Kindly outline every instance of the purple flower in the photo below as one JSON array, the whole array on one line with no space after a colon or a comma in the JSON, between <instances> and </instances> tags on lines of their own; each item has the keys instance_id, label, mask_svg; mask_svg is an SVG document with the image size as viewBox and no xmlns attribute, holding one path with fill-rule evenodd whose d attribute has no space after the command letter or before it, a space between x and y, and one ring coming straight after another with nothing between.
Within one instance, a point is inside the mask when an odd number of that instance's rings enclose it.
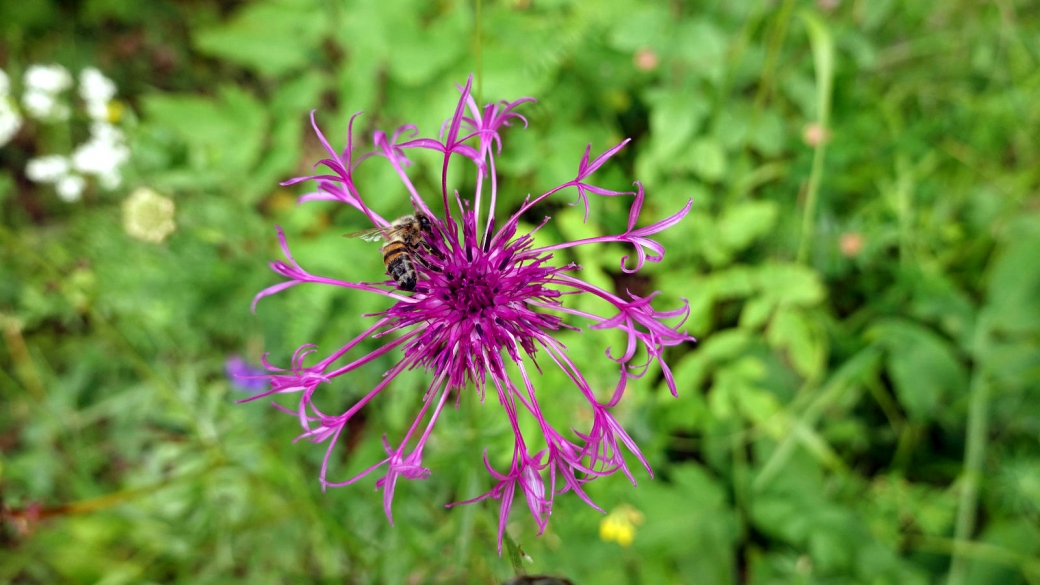
<instances>
[{"instance_id":1,"label":"purple flower","mask_svg":"<svg viewBox=\"0 0 1040 585\"><path fill-rule=\"evenodd\" d=\"M251 364L241 357L237 355L233 355L225 361L225 374L229 380L237 389L251 393L261 392L268 387L268 379L267 370L259 368Z\"/></svg>"},{"instance_id":2,"label":"purple flower","mask_svg":"<svg viewBox=\"0 0 1040 585\"><path fill-rule=\"evenodd\" d=\"M384 490L384 510L392 522L391 503L399 479L426 479L432 472L422 464L422 452L448 398L453 394L458 408L463 391L472 384L482 403L488 390L493 391L514 433L512 462L505 472L496 471L485 448L484 463L496 484L485 494L462 504L487 499L500 499L499 547L515 494L522 493L540 529L545 529L555 495L571 491L598 510L582 487L590 480L620 470L635 483L620 451L623 444L650 472L650 467L633 440L608 411L620 401L628 380L644 375L656 361L674 395L677 388L663 356L664 348L694 340L679 328L689 312L688 304L674 310L656 311L651 303L658 292L642 298L626 292L624 297L578 279L579 265L556 262L552 253L562 249L610 243L630 244L635 250L634 267L626 267L627 256L620 259L621 271L636 272L648 261L661 262L665 249L651 236L679 222L689 211L692 201L670 216L637 228L645 197L641 184L626 193L592 185L592 175L629 141L624 141L590 161L591 146L586 149L575 178L524 202L509 216L497 217L496 157L502 152L501 130L515 120L528 122L513 109L532 98L477 107L468 80L452 117L443 125L440 138L416 138L417 129L406 125L390 135L375 131L372 151L353 157L352 117L345 150L340 154L328 143L311 116L312 124L329 157L318 162L329 171L288 181L284 185L314 179L319 189L300 200L338 200L363 212L375 228L387 228L391 223L371 208L354 181L353 172L362 161L384 158L398 175L416 212L429 216L432 225L424 237L426 245L411 251L418 277L413 294L397 289L393 280L380 281L346 281L309 274L293 258L282 230L277 233L286 261L271 262L271 269L287 279L258 293L253 301L303 283L316 283L366 291L386 298L386 307L368 329L314 365L305 368L303 359L317 349L307 344L295 353L290 370L275 368L267 362L269 389L246 401L274 394L299 394L295 407L274 406L299 418L303 431L299 437L328 445L319 477L323 487L347 485L385 466L385 473L375 486ZM428 372L430 380L418 415L406 434L393 443L384 437L387 457L352 478L337 483L327 479L329 457L349 419L406 370L415 368ZM519 233L519 218L539 203L570 186L575 188L588 216L592 197L631 197L629 224L623 233L538 247L535 232ZM619 366L618 383L608 401L602 401L554 333L586 324L591 330L615 330L624 334L625 348L605 354ZM561 433L548 423L538 402L543 399L526 368L539 356L560 368L591 408L592 428ZM397 355L398 361L369 392L341 414L324 414L312 399L316 391L384 354ZM406 173L410 149L434 151L443 157L439 214L433 211ZM474 192L465 198L448 187L448 164L459 161L471 164L475 175ZM603 315L584 311L563 300L580 295L597 296L609 309ZM334 368L368 337L386 339L381 348ZM522 419L534 421L539 437L525 437L521 431ZM641 346L648 359L633 364ZM527 444L545 445L534 453Z\"/></svg>"}]
</instances>

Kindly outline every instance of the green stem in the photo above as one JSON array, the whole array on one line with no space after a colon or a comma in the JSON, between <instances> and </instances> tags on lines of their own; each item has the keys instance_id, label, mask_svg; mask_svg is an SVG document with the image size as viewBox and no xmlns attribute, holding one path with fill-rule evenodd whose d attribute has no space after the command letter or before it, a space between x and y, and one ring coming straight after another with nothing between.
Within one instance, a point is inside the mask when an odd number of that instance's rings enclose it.
<instances>
[{"instance_id":1,"label":"green stem","mask_svg":"<svg viewBox=\"0 0 1040 585\"><path fill-rule=\"evenodd\" d=\"M955 527L953 551L947 585L960 585L965 584L969 555L965 552L975 528L980 481L987 445L989 397L990 393L989 384L984 378L983 368L977 363L973 372L970 387L970 403L968 415L965 459ZM976 349L981 344L976 343ZM976 333L981 336L985 333Z\"/></svg>"},{"instance_id":2,"label":"green stem","mask_svg":"<svg viewBox=\"0 0 1040 585\"><path fill-rule=\"evenodd\" d=\"M522 576L526 575L526 571L523 565L522 556L519 545L515 541L509 534L508 531L504 531L503 540L506 550L514 575L518 576Z\"/></svg>"},{"instance_id":3,"label":"green stem","mask_svg":"<svg viewBox=\"0 0 1040 585\"><path fill-rule=\"evenodd\" d=\"M826 142L826 133L828 129L833 78L834 45L832 36L824 23L814 13L804 12L800 15L806 26L812 51L816 75L818 115L818 123L822 134L814 149L813 160L807 189L800 241L797 256L797 263L805 263L808 259L810 246L813 239L815 228L815 220L819 188L822 177Z\"/></svg>"},{"instance_id":4,"label":"green stem","mask_svg":"<svg viewBox=\"0 0 1040 585\"><path fill-rule=\"evenodd\" d=\"M475 25L476 29L476 95L478 107L481 107L483 103L482 98L482 18L482 0L476 0L476 13L475 17L476 21Z\"/></svg>"},{"instance_id":5,"label":"green stem","mask_svg":"<svg viewBox=\"0 0 1040 585\"><path fill-rule=\"evenodd\" d=\"M753 105L753 116L757 116L769 100L773 86L780 52L785 39L792 10L795 4L794 0L785 0L782 4L772 30L761 80Z\"/></svg>"}]
</instances>

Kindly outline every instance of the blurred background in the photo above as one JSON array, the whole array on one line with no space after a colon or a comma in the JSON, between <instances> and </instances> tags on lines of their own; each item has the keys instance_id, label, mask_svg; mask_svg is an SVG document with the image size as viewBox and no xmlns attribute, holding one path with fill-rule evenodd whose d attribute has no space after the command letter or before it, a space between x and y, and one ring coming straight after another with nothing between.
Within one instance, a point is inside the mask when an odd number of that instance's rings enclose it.
<instances>
[{"instance_id":1,"label":"blurred background","mask_svg":"<svg viewBox=\"0 0 1040 585\"><path fill-rule=\"evenodd\" d=\"M358 315L382 309L379 299L308 284L248 306L254 293L280 280L265 264L280 257L273 226L282 225L302 266L336 279L383 272L378 254L339 235L366 227L360 214L331 203L294 204L309 185L278 187L323 156L306 119L311 108L336 148L344 146L347 117L360 110L356 143L367 150L372 131L415 123L423 136L435 136L470 71L484 101L535 96L523 109L531 127L506 130L500 168L504 208L573 177L586 143L599 153L628 136L634 140L598 177L604 186L623 188L638 178L647 188L646 222L671 214L692 197L695 208L679 226L661 235L666 259L624 280L616 267L621 248L575 257L596 279L620 290L662 290L662 309L690 299L689 330L701 343L667 353L680 389L676 400L653 374L633 385L616 413L656 469L652 481L631 457L638 488L618 474L588 486L606 517L565 493L541 538L521 498L508 528L528 556L527 571L568 577L577 583L1040 584L1040 34L1040 10L1031 2L804 0L697 2L526 0L493 1L199 0L0 1L0 308L0 583L500 583L514 572L495 550L497 503L444 509L491 487L480 458L485 445L509 445L500 405L469 395L440 422L426 454L432 478L398 486L392 528L371 479L322 494L317 478L324 447L293 442L299 423L262 402L235 405L251 391L228 380L225 363L237 356L256 364L264 350L280 366L305 342L331 351L371 323ZM400 436L415 415L425 376L416 372L365 410L336 452L341 477L381 459L381 435ZM558 218L540 237L569 238L624 229L628 208L612 199L593 206L588 226L566 205L544 209ZM408 199L392 175L373 170L361 183L384 216L405 212ZM390 360L336 383L344 405L372 387ZM577 356L596 355L616 339L593 334L562 335ZM549 406L562 416L588 416L566 392Z\"/></svg>"}]
</instances>

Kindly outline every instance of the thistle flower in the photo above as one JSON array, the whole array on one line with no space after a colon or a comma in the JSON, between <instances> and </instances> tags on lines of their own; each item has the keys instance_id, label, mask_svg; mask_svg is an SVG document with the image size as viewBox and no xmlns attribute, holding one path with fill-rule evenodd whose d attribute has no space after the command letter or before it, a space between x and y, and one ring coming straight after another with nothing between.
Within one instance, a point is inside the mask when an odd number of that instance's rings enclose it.
<instances>
[{"instance_id":1,"label":"thistle flower","mask_svg":"<svg viewBox=\"0 0 1040 585\"><path fill-rule=\"evenodd\" d=\"M374 132L374 149L355 158L351 117L345 149L341 153L330 145L311 116L312 125L329 157L318 162L330 171L287 181L284 186L315 179L319 191L302 196L300 201L337 200L361 211L376 228L386 229L391 223L370 207L353 175L360 162L384 158L398 175L416 212L432 219L425 247L413 251L419 279L413 294L396 289L392 280L379 283L333 279L312 274L295 262L281 228L277 234L286 261L272 262L271 268L287 280L259 292L253 302L303 283L337 286L383 296L387 304L368 329L310 367L303 360L318 349L306 344L294 354L290 370L268 364L270 389L242 402L276 394L298 394L294 408L276 407L297 417L304 431L298 436L327 446L319 478L323 488L348 485L382 468L385 474L375 484L384 493L384 511L392 523L391 503L399 479L426 479L432 472L422 464L423 451L448 398L454 395L458 408L463 394L471 385L482 402L487 391L494 393L513 432L512 462L505 471L496 470L486 448L483 461L496 484L486 493L462 504L488 499L500 500L499 548L515 495L522 494L540 530L544 530L556 495L570 491L601 512L583 489L587 481L620 470L634 482L620 449L623 444L653 476L645 457L609 410L620 401L628 380L643 375L655 361L674 395L677 388L663 357L664 348L694 340L679 329L690 307L661 312L651 307L654 296L617 295L578 278L579 265L555 261L555 251L611 243L630 244L636 251L632 268L624 255L619 268L628 273L663 259L664 249L651 236L678 223L690 210L692 200L671 216L638 228L645 195L638 181L634 191L613 191L591 184L591 176L628 143L628 139L592 159L590 144L580 161L576 178L526 200L510 215L498 215L498 182L494 166L502 148L501 130L515 121L528 122L514 110L530 98L478 107L470 93L471 79L461 90L461 98L438 138L416 138L417 128L405 125L392 134ZM417 416L408 431L393 444L384 437L387 457L345 481L328 480L329 459L348 420L392 383L401 372L416 367L428 373L430 380ZM575 188L588 216L592 197L626 197L632 202L625 232L539 247L536 232L521 233L519 219L540 203L568 188ZM592 330L615 330L628 338L622 353L605 352L618 366L618 382L609 401L603 403L555 333L585 324ZM547 422L540 401L545 399L527 369L539 358L560 368L593 412L591 428L564 435ZM399 358L374 388L340 414L325 413L313 401L318 390L385 354ZM443 158L438 213L425 200L405 170L411 163L405 152L415 149L435 151ZM474 192L465 200L448 186L448 167L453 160L471 164L475 174ZM598 297L610 310L604 315L573 308L571 297ZM387 340L379 349L334 367L368 337ZM534 421L539 436L524 436L521 420ZM640 347L647 354L645 363L634 363Z\"/></svg>"}]
</instances>

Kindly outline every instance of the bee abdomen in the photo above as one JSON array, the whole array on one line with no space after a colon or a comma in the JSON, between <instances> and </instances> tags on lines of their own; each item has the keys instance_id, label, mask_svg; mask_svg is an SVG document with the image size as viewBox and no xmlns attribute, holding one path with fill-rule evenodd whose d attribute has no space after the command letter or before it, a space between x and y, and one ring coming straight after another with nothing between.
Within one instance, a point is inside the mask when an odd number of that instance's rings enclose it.
<instances>
[{"instance_id":1,"label":"bee abdomen","mask_svg":"<svg viewBox=\"0 0 1040 585\"><path fill-rule=\"evenodd\" d=\"M383 249L384 260L388 273L394 281L398 284L398 289L406 291L414 291L417 280L416 272L412 261L408 252L408 247L404 244L400 242L389 242Z\"/></svg>"}]
</instances>

